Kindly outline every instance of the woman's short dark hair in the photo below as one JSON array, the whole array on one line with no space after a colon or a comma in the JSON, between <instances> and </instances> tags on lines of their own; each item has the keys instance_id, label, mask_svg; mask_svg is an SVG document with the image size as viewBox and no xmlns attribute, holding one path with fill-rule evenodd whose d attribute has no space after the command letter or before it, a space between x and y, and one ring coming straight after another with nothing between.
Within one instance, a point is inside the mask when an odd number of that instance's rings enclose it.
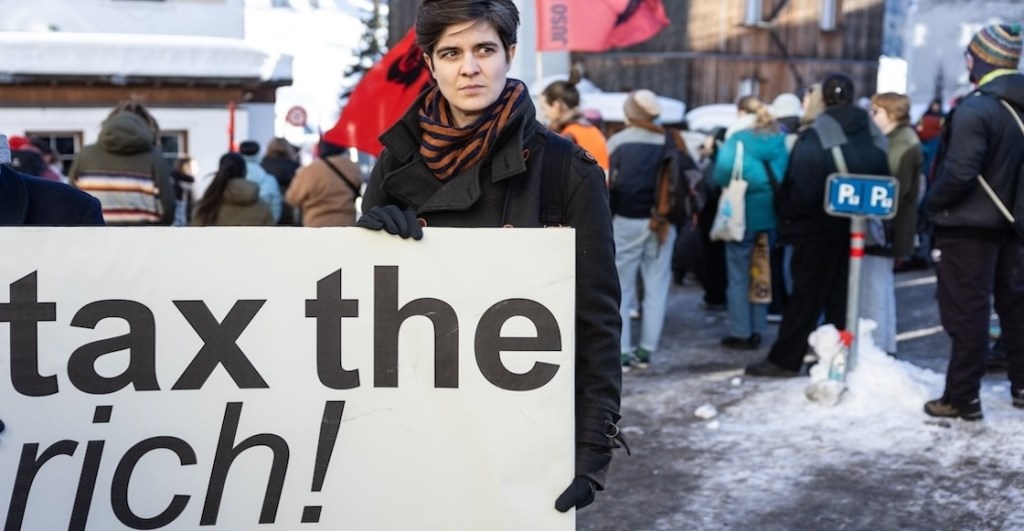
<instances>
[{"instance_id":1,"label":"woman's short dark hair","mask_svg":"<svg viewBox=\"0 0 1024 531\"><path fill-rule=\"evenodd\" d=\"M517 43L517 32L520 21L518 11L512 0L424 0L417 14L415 26L417 44L430 57L446 29L455 24L471 21L486 22L495 29L505 49L506 60L510 60L510 48Z\"/></svg>"}]
</instances>

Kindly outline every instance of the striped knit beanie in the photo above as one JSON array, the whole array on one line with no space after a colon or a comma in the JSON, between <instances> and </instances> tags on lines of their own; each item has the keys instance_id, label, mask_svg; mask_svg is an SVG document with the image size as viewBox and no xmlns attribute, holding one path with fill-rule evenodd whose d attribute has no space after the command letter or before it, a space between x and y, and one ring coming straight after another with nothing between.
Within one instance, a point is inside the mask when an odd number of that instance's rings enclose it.
<instances>
[{"instance_id":1,"label":"striped knit beanie","mask_svg":"<svg viewBox=\"0 0 1024 531\"><path fill-rule=\"evenodd\" d=\"M1020 61L1022 50L1021 25L1016 23L1011 25L991 25L980 30L972 39L969 45L968 50L975 58L994 67L1016 69Z\"/></svg>"}]
</instances>

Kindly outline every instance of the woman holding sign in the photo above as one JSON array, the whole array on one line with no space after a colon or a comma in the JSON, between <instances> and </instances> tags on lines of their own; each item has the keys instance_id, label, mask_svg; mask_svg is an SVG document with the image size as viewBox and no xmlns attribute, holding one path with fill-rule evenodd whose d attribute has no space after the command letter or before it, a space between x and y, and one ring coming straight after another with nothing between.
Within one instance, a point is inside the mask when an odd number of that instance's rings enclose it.
<instances>
[{"instance_id":1,"label":"woman holding sign","mask_svg":"<svg viewBox=\"0 0 1024 531\"><path fill-rule=\"evenodd\" d=\"M425 91L400 120L380 137L385 148L374 168L363 201L364 214L357 225L419 240L424 236L421 227L539 227L547 225L567 225L576 228L576 475L554 504L559 511L586 506L603 487L612 449L618 447L621 439L617 426L621 387L619 289L604 172L585 151L547 130L539 123L525 84L507 77L515 50L519 14L512 0L424 0L417 15L416 36L436 85Z\"/></svg>"}]
</instances>

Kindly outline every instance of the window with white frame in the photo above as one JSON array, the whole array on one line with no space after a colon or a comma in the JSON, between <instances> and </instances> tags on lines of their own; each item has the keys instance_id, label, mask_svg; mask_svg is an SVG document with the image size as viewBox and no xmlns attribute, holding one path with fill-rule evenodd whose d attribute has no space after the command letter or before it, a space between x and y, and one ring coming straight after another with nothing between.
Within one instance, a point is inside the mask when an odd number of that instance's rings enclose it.
<instances>
[{"instance_id":1,"label":"window with white frame","mask_svg":"<svg viewBox=\"0 0 1024 531\"><path fill-rule=\"evenodd\" d=\"M763 22L763 0L745 0L745 4L744 23L748 25L755 25Z\"/></svg>"},{"instance_id":2,"label":"window with white frame","mask_svg":"<svg viewBox=\"0 0 1024 531\"><path fill-rule=\"evenodd\" d=\"M822 0L821 25L821 29L824 31L833 31L837 28L838 18L838 0Z\"/></svg>"},{"instance_id":3,"label":"window with white frame","mask_svg":"<svg viewBox=\"0 0 1024 531\"><path fill-rule=\"evenodd\" d=\"M187 156L188 152L188 132L184 130L160 130L159 148L163 157L168 163L168 168L173 168L177 160Z\"/></svg>"},{"instance_id":4,"label":"window with white frame","mask_svg":"<svg viewBox=\"0 0 1024 531\"><path fill-rule=\"evenodd\" d=\"M83 135L82 131L26 131L25 136L49 146L61 168L62 173L66 176L76 154L82 147Z\"/></svg>"},{"instance_id":5,"label":"window with white frame","mask_svg":"<svg viewBox=\"0 0 1024 531\"><path fill-rule=\"evenodd\" d=\"M759 96L759 88L760 82L758 78L754 77L748 77L740 80L737 93L739 97L748 96Z\"/></svg>"}]
</instances>

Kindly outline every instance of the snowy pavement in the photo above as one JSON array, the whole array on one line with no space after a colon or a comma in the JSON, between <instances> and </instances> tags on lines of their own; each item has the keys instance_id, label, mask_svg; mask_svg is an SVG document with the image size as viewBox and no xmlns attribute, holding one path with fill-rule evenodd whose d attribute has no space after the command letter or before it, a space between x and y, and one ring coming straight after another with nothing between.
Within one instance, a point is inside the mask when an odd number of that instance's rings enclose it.
<instances>
[{"instance_id":1,"label":"snowy pavement","mask_svg":"<svg viewBox=\"0 0 1024 531\"><path fill-rule=\"evenodd\" d=\"M893 360L869 345L861 349L859 363L838 406L827 406L806 399L809 377L776 380L743 377L741 367L764 356L772 336L755 352L729 351L718 346L718 339L726 333L726 314L699 311L700 289L695 283L673 288L663 348L647 371L632 371L624 377L623 426L634 454L630 458L620 451L613 462L607 490L578 515L578 529L592 531L752 529L758 530L823 529L866 530L1011 530L1024 529L1024 453L1019 442L1024 435L1024 411L1012 408L1005 373L990 373L985 379L982 396L985 420L974 423L931 419L922 412L924 402L941 394L948 351L948 339L942 334L925 334L939 323L928 272L899 275L897 297L903 337L912 338L900 343L900 360Z\"/></svg>"}]
</instances>

